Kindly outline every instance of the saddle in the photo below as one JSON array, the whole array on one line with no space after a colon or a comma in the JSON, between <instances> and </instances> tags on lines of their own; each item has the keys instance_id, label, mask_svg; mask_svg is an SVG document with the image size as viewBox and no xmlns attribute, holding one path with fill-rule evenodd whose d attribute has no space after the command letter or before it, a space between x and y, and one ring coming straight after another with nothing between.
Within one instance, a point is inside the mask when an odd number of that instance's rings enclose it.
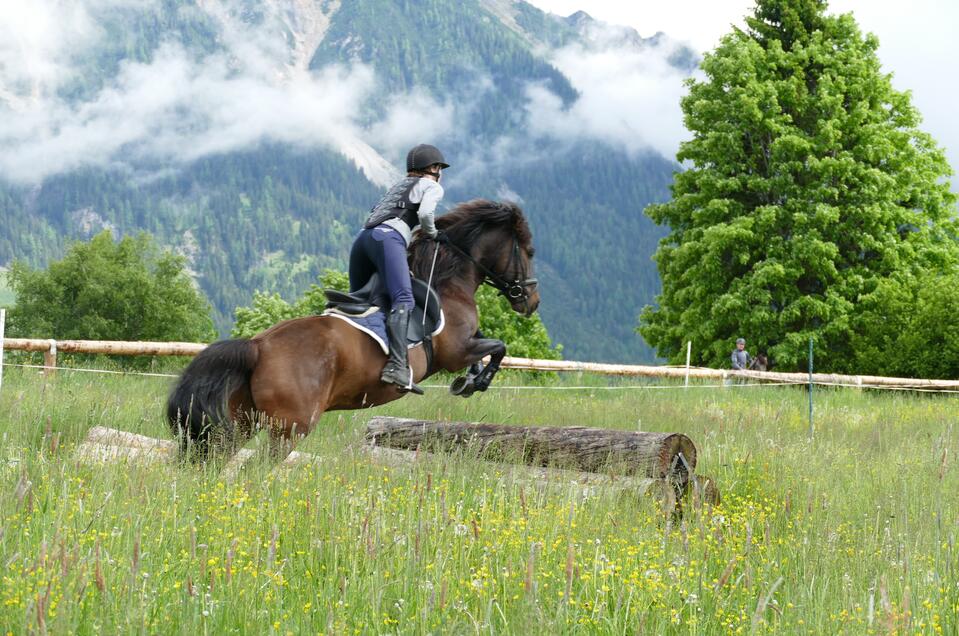
<instances>
[{"instance_id":1,"label":"saddle","mask_svg":"<svg viewBox=\"0 0 959 636\"><path fill-rule=\"evenodd\" d=\"M333 290L323 290L327 300L327 314L334 314L351 320L355 322L374 317L378 312L385 319L385 307L389 307L389 295L384 283L378 273L374 273L366 285L360 289L349 293ZM412 286L415 306L411 314L407 335L407 341L410 346L426 341L441 331L444 325L444 319L438 294L423 281L413 277ZM426 316L425 325L423 319L424 307L426 308Z\"/></svg>"}]
</instances>

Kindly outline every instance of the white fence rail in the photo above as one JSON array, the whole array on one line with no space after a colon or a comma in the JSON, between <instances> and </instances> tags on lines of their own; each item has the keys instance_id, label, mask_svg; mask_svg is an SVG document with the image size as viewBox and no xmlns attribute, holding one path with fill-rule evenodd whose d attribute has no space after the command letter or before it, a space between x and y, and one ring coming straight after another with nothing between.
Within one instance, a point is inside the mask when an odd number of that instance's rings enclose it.
<instances>
[{"instance_id":1,"label":"white fence rail","mask_svg":"<svg viewBox=\"0 0 959 636\"><path fill-rule=\"evenodd\" d=\"M610 376L686 379L686 378L720 380L735 379L763 382L795 384L804 384L810 382L810 375L805 373L789 373L723 370L693 367L671 367L647 365L631 365L570 361L543 360L514 357L505 357L501 366L510 369L564 372L586 372ZM198 343L65 340L3 338L0 333L0 362L3 349L44 353L44 368L49 374L55 371L57 353L73 353L154 356L195 356L208 346ZM902 378L875 376L856 376L833 374L812 374L811 382L823 385L942 391L959 391L959 380Z\"/></svg>"}]
</instances>

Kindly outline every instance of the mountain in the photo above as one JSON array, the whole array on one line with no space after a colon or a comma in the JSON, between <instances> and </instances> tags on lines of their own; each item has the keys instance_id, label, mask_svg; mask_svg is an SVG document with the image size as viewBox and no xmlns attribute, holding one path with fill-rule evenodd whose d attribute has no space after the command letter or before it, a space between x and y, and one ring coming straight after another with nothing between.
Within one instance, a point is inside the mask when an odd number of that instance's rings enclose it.
<instances>
[{"instance_id":1,"label":"mountain","mask_svg":"<svg viewBox=\"0 0 959 636\"><path fill-rule=\"evenodd\" d=\"M564 19L513 0L325 0L215 1L88 0L45 41L22 50L14 65L0 46L0 224L0 266L18 257L39 265L62 254L66 243L109 227L122 234L145 229L187 257L196 279L213 304L218 328L227 332L234 307L248 303L254 289L272 290L291 298L310 284L324 267L344 268L351 240L370 206L397 172L408 146L425 140L440 146L454 166L444 176L447 206L474 197L510 198L522 204L533 228L544 324L569 358L616 361L650 361L654 355L633 330L639 310L660 290L652 255L663 232L641 212L649 202L665 200L676 164L664 156L671 140L656 140L658 126L643 110L658 99L657 78L680 78L693 69L696 57L661 34L645 39L633 30L601 24L581 12ZM642 83L612 82L624 63L654 87L636 99Z\"/></svg>"}]
</instances>

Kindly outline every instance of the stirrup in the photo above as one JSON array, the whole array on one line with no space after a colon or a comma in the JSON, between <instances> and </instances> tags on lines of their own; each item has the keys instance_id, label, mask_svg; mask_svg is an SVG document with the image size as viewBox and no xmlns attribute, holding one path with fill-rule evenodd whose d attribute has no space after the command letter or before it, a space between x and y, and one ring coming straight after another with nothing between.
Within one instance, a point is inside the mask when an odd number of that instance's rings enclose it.
<instances>
[{"instance_id":1,"label":"stirrup","mask_svg":"<svg viewBox=\"0 0 959 636\"><path fill-rule=\"evenodd\" d=\"M424 391L417 385L413 381L413 376L412 369L408 367L406 368L408 380L405 384L401 381L397 381L395 378L388 374L392 365L388 365L381 373L381 381L388 384L392 384L398 387L399 390L404 393L409 392L419 395L424 395ZM399 366L393 367L398 370Z\"/></svg>"}]
</instances>

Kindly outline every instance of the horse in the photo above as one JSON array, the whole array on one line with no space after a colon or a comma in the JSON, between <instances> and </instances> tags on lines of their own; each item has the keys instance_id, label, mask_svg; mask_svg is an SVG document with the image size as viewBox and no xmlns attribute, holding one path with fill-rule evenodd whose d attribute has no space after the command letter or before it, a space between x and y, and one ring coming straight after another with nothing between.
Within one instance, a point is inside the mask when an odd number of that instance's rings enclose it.
<instances>
[{"instance_id":1,"label":"horse","mask_svg":"<svg viewBox=\"0 0 959 636\"><path fill-rule=\"evenodd\" d=\"M754 358L750 362L747 368L750 370L763 371L761 372L767 371L769 365L767 357L765 354L760 353Z\"/></svg>"},{"instance_id":2,"label":"horse","mask_svg":"<svg viewBox=\"0 0 959 636\"><path fill-rule=\"evenodd\" d=\"M366 408L391 402L405 395L400 387L379 381L387 357L372 338L335 317L317 315L282 321L249 339L221 340L204 349L183 371L168 397L167 420L183 451L232 454L263 426L269 430L271 455L282 460L314 427L327 411ZM505 343L481 336L475 294L484 281L504 294L513 310L529 318L541 302L536 279L532 278L534 249L530 230L522 210L516 205L479 199L460 204L436 220L436 227L446 235L440 243L420 234L409 247L411 275L426 281L429 277L440 299L446 327L433 338L433 354L430 366L423 345L410 349L409 360L416 383L440 370L455 372L470 366L470 390L486 391L507 351ZM489 354L491 360L484 368L478 363Z\"/></svg>"}]
</instances>

